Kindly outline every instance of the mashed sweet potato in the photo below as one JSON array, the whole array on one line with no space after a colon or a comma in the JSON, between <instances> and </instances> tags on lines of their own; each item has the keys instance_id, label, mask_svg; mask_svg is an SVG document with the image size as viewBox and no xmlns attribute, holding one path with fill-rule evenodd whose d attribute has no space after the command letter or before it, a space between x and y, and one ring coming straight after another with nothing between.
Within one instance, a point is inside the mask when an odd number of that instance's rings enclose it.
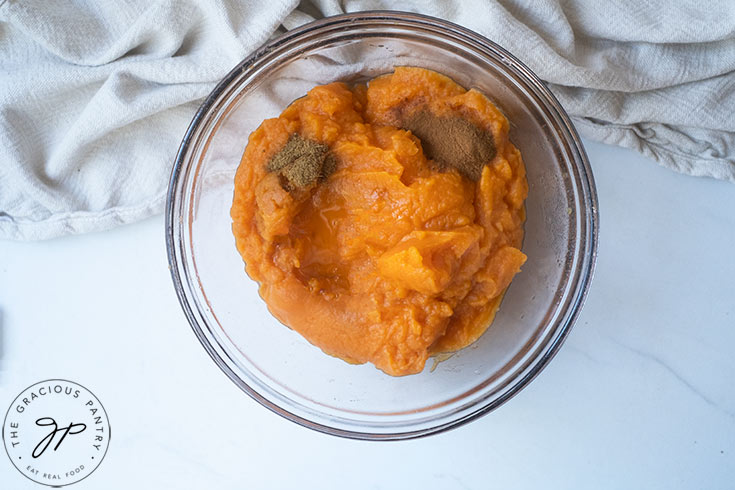
<instances>
[{"instance_id":1,"label":"mashed sweet potato","mask_svg":"<svg viewBox=\"0 0 735 490\"><path fill-rule=\"evenodd\" d=\"M520 251L527 184L520 152L508 141L508 121L486 97L473 89L468 91L443 75L423 69L405 67L361 85L330 84L316 87L286 108L278 118L268 119L251 134L235 179L235 190L231 214L236 245L245 262L248 275L260 283L260 294L275 317L324 351L352 363L371 362L390 375L403 375L421 372L429 355L461 349L476 340L489 327L505 290L527 257ZM492 136L494 156L473 174L428 160L421 140L405 128L417 113L439 118L460 118ZM327 147L337 166L314 185L292 189L266 167L294 134Z\"/></svg>"}]
</instances>

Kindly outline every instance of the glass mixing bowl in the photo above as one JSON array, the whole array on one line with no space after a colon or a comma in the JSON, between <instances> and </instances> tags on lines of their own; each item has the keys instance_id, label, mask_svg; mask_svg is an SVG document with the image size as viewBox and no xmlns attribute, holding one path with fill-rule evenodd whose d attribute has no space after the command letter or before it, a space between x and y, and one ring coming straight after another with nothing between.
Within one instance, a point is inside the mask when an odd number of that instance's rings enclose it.
<instances>
[{"instance_id":1,"label":"glass mixing bowl","mask_svg":"<svg viewBox=\"0 0 735 490\"><path fill-rule=\"evenodd\" d=\"M403 439L431 434L463 424L501 405L532 380L555 354L569 332L581 308L592 277L596 254L598 221L596 192L586 153L568 116L542 82L510 53L472 31L439 19L409 13L371 12L332 17L303 26L277 38L238 65L205 100L186 133L173 168L166 210L166 236L170 267L176 291L192 328L209 354L236 385L266 407L298 424L331 434L362 439ZM327 355L272 317L258 293L257 286L246 274L231 231L230 211L236 170L250 133L266 118L277 117L286 106L314 86L335 81L362 81L391 71L399 65L425 67L447 75L466 88L476 88L491 98L510 120L510 139L521 151L526 165L529 187L523 250L529 259L508 290L492 326L476 343L437 364L430 359L422 374L392 378L370 365L351 365Z\"/></svg>"}]
</instances>

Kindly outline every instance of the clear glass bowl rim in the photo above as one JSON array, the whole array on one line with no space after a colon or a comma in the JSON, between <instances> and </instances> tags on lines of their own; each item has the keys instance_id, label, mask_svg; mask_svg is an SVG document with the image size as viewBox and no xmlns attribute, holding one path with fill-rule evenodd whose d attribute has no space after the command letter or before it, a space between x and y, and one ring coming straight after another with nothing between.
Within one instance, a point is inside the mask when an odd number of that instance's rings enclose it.
<instances>
[{"instance_id":1,"label":"clear glass bowl rim","mask_svg":"<svg viewBox=\"0 0 735 490\"><path fill-rule=\"evenodd\" d=\"M276 37L235 66L212 91L197 111L185 134L174 161L166 199L165 232L167 255L173 284L183 310L195 334L212 359L235 384L252 398L273 412L304 427L332 435L354 439L371 440L399 440L423 437L461 426L497 408L515 395L537 376L557 353L575 322L584 303L594 274L598 244L599 221L597 193L590 165L580 138L568 115L548 88L527 66L506 50L478 33L448 21L425 15L407 12L378 10L332 16L309 23ZM562 324L543 352L523 375L508 387L502 395L476 407L474 411L459 418L430 427L414 430L378 433L340 429L314 421L291 412L267 399L242 380L223 359L227 354L216 347L206 330L198 322L186 294L185 273L177 255L182 253L181 240L182 223L176 213L184 198L179 183L183 168L190 162L187 158L193 138L207 119L217 108L215 103L226 90L251 67L281 47L297 43L300 39L339 27L391 27L397 23L401 26L435 30L466 43L490 57L497 58L523 78L535 95L541 98L561 124L561 135L574 156L571 161L580 178L574 181L581 198L581 209L584 213L579 271L572 289L568 315L563 315L558 319Z\"/></svg>"}]
</instances>

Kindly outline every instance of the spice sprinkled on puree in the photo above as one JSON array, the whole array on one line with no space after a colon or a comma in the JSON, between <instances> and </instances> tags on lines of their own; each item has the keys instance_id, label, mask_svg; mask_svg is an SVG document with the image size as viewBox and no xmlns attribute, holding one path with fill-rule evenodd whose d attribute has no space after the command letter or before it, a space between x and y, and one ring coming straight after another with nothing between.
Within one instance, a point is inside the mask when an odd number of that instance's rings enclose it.
<instances>
[{"instance_id":1,"label":"spice sprinkled on puree","mask_svg":"<svg viewBox=\"0 0 735 490\"><path fill-rule=\"evenodd\" d=\"M504 292L527 258L519 249L523 238L524 204L528 189L520 152L508 140L508 121L481 92L466 90L442 74L419 68L403 67L363 85L336 83L314 87L306 96L293 102L278 118L265 120L250 137L236 175L232 215L234 236L250 277L260 283L260 294L275 317L327 353L351 363L370 362L388 374L398 376L421 372L429 355L459 350L477 340L491 323Z\"/></svg>"}]
</instances>

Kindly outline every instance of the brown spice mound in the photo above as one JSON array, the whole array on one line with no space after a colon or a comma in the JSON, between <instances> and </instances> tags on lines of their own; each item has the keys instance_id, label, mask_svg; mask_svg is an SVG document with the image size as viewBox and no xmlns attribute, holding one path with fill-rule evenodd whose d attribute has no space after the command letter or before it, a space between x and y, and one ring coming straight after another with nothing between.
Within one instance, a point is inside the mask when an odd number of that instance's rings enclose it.
<instances>
[{"instance_id":1,"label":"brown spice mound","mask_svg":"<svg viewBox=\"0 0 735 490\"><path fill-rule=\"evenodd\" d=\"M324 180L336 170L336 160L329 150L329 146L302 137L298 134L294 133L283 148L269 160L266 166L267 172L278 172L282 179L282 186L288 191L298 188L304 188Z\"/></svg>"},{"instance_id":2,"label":"brown spice mound","mask_svg":"<svg viewBox=\"0 0 735 490\"><path fill-rule=\"evenodd\" d=\"M422 147L426 156L434 161L443 170L449 167L454 167L464 176L475 182L479 181L483 167L495 157L496 149L493 137L491 133L478 127L466 119L458 116L444 117L435 115L424 109L413 113L402 121L402 127L410 131L421 140Z\"/></svg>"}]
</instances>

